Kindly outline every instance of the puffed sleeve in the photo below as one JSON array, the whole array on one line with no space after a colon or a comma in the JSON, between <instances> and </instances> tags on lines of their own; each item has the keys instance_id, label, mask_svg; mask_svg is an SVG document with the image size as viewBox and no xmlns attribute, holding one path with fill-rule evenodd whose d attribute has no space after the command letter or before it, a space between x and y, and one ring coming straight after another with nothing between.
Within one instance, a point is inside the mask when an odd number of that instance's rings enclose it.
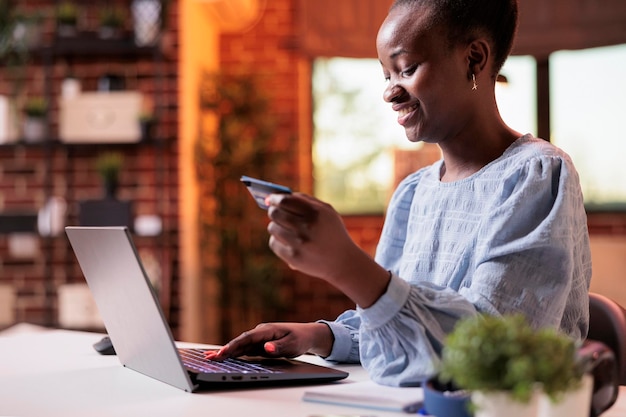
<instances>
[{"instance_id":1,"label":"puffed sleeve","mask_svg":"<svg viewBox=\"0 0 626 417\"><path fill-rule=\"evenodd\" d=\"M459 319L479 313L500 314L522 312L536 327L549 326L561 329L576 339L585 334L588 315L586 300L590 275L590 267L586 221L576 172L568 159L561 156L539 155L503 174L501 192L489 202L488 214L482 217L465 278L458 291L426 282L409 283L394 274L386 293L370 308L356 310L361 319L360 334L360 349L361 361L373 380L381 384L398 386L415 385L435 371L444 340Z\"/></svg>"},{"instance_id":2,"label":"puffed sleeve","mask_svg":"<svg viewBox=\"0 0 626 417\"><path fill-rule=\"evenodd\" d=\"M587 297L591 268L586 218L577 174L568 158L560 156L544 156L531 159L523 167L504 179L502 193L494 205L494 209L481 226L475 249L475 271L470 282L459 292L482 312L496 314L520 312L526 316L535 327L549 326L561 329L577 340L585 337L587 332L588 304Z\"/></svg>"}]
</instances>

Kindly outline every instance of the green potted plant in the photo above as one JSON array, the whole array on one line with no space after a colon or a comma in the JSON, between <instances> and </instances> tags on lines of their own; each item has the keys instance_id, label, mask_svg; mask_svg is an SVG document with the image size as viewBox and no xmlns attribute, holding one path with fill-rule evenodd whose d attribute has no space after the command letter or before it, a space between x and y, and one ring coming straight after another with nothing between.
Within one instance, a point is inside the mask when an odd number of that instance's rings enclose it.
<instances>
[{"instance_id":1,"label":"green potted plant","mask_svg":"<svg viewBox=\"0 0 626 417\"><path fill-rule=\"evenodd\" d=\"M10 44L12 34L10 29L14 26L14 7L10 1L6 0L0 0L0 58L3 58L3 55L8 51Z\"/></svg>"},{"instance_id":2,"label":"green potted plant","mask_svg":"<svg viewBox=\"0 0 626 417\"><path fill-rule=\"evenodd\" d=\"M66 0L58 4L55 13L58 35L62 37L71 37L76 35L78 20L78 8L74 2Z\"/></svg>"},{"instance_id":3,"label":"green potted plant","mask_svg":"<svg viewBox=\"0 0 626 417\"><path fill-rule=\"evenodd\" d=\"M447 339L443 349L438 379L445 382L452 382L460 388L471 392L476 417L506 416L575 417L588 415L590 408L592 381L577 356L577 347L572 339L554 329L548 328L534 330L522 315L500 316L478 316L461 320Z\"/></svg>"},{"instance_id":4,"label":"green potted plant","mask_svg":"<svg viewBox=\"0 0 626 417\"><path fill-rule=\"evenodd\" d=\"M105 199L116 199L117 191L119 184L119 177L123 162L123 158L121 154L114 152L108 152L100 155L97 159L96 164L96 168L101 177L104 189Z\"/></svg>"},{"instance_id":5,"label":"green potted plant","mask_svg":"<svg viewBox=\"0 0 626 417\"><path fill-rule=\"evenodd\" d=\"M46 132L46 118L48 110L48 106L47 101L42 97L38 96L34 96L27 99L23 107L24 116L23 127L23 137L26 142L40 142L45 138Z\"/></svg>"},{"instance_id":6,"label":"green potted plant","mask_svg":"<svg viewBox=\"0 0 626 417\"><path fill-rule=\"evenodd\" d=\"M119 38L121 35L121 31L124 25L126 17L124 12L121 8L109 6L101 10L99 20L99 36L103 39L110 39Z\"/></svg>"},{"instance_id":7,"label":"green potted plant","mask_svg":"<svg viewBox=\"0 0 626 417\"><path fill-rule=\"evenodd\" d=\"M44 97L38 96L34 96L27 99L24 105L24 111L27 116L35 118L42 118L46 116L48 108L47 102Z\"/></svg>"},{"instance_id":8,"label":"green potted plant","mask_svg":"<svg viewBox=\"0 0 626 417\"><path fill-rule=\"evenodd\" d=\"M6 71L3 75L9 82L10 87L6 89L11 101L19 104L11 105L12 118L18 119L17 115L21 109L21 96L27 76L26 66L30 59L30 51L39 44L41 14L28 12L20 9L17 1L5 0L0 0L0 66Z\"/></svg>"}]
</instances>

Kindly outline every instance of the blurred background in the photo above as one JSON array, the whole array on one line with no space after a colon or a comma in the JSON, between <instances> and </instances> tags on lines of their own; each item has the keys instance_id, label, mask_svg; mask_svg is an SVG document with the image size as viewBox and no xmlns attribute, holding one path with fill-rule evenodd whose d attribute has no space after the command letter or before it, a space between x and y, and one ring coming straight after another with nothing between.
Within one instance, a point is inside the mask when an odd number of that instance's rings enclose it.
<instances>
[{"instance_id":1,"label":"blurred background","mask_svg":"<svg viewBox=\"0 0 626 417\"><path fill-rule=\"evenodd\" d=\"M440 158L438 147L409 144L392 111L381 99L385 83L375 52L375 35L392 1L388 0L19 0L0 0L0 329L24 322L43 326L102 331L102 323L63 230L64 225L127 225L176 338L219 344L262 321L331 319L354 304L331 286L288 269L267 249L266 217L239 182L240 175L255 176L313 194L333 204L342 214L350 234L368 253L374 253L390 192L405 175ZM626 90L626 4L623 0L523 0L520 5L521 21L513 56L506 62L495 89L503 118L514 128L554 142L571 155L580 172L592 242L593 270L592 289L626 305L626 174L623 119Z\"/></svg>"}]
</instances>

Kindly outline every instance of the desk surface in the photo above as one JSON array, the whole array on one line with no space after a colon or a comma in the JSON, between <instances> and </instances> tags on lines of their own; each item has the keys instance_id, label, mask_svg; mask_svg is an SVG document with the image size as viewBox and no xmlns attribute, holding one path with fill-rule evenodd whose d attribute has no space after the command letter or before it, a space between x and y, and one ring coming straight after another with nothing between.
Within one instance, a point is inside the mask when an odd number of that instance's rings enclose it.
<instances>
[{"instance_id":1,"label":"desk surface","mask_svg":"<svg viewBox=\"0 0 626 417\"><path fill-rule=\"evenodd\" d=\"M109 416L189 416L193 415L275 417L308 417L325 415L395 417L405 415L401 413L374 411L357 408L302 402L303 387L272 388L220 391L206 391L190 394L122 367L115 356L101 356L94 351L91 345L102 337L98 334L60 330L42 330L28 326L18 326L0 334L0 416ZM603 415L607 417L626 417L626 387L621 387L620 398L617 404ZM367 374L361 366L339 366L351 373L350 377L341 383L368 380ZM319 359L307 355L306 359L315 362Z\"/></svg>"}]
</instances>

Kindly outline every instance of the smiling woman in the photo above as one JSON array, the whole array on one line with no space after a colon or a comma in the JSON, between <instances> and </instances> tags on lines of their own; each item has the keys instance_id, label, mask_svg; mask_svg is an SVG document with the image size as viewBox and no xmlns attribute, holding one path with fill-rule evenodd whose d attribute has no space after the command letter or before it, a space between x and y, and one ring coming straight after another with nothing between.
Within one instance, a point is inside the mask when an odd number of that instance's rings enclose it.
<instances>
[{"instance_id":1,"label":"smiling woman","mask_svg":"<svg viewBox=\"0 0 626 417\"><path fill-rule=\"evenodd\" d=\"M586 220L577 173L568 155L546 141L514 130L503 121L496 106L495 85L502 58L508 54L516 26L517 0L396 0L379 30L376 44L382 75L388 81L381 94L410 142L425 142L440 149L442 159L409 175L398 184L387 206L383 229L373 258L353 241L339 213L331 205L305 193L273 195L267 200L271 250L291 268L334 286L354 302L357 308L345 311L333 321L267 323L243 333L214 355L218 359L250 353L273 356L296 356L308 351L335 362L361 362L376 383L410 387L432 374L438 362L443 340L459 319L480 314L505 315L513 312L525 314L533 328L552 327L578 341L586 335L588 326L587 292L591 270ZM366 108L354 86L347 102L359 110ZM351 150L369 146L367 142L357 135ZM344 107L335 103L330 110L340 114ZM367 131L369 119L356 127Z\"/></svg>"}]
</instances>

